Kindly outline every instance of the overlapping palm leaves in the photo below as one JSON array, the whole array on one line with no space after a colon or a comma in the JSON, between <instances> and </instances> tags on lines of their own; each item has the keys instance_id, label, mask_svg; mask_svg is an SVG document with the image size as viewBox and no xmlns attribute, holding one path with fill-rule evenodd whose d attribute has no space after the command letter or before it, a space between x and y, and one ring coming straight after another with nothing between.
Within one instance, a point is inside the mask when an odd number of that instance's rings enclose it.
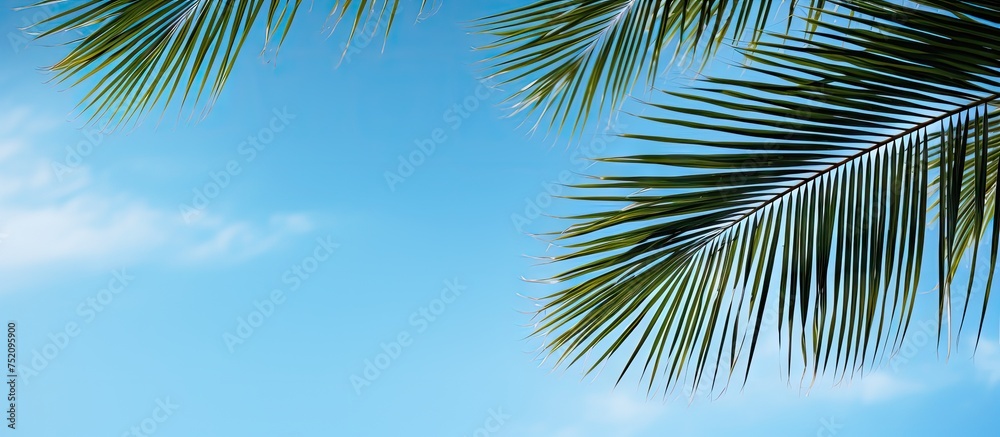
<instances>
[{"instance_id":1,"label":"overlapping palm leaves","mask_svg":"<svg viewBox=\"0 0 1000 437\"><path fill-rule=\"evenodd\" d=\"M645 77L651 83L666 65L665 58L685 58L691 51L699 51L707 57L726 41L742 38L752 42L757 40L778 10L771 0L746 1L730 0L539 0L528 5L482 19L477 26L497 38L495 42L483 47L500 51L491 59L495 74L504 83L527 83L510 97L516 111L524 111L528 116L537 115L539 123L548 119L549 127L561 130L568 125L571 132L578 133L593 110L614 110L631 91L637 79ZM825 0L790 0L784 22L787 27L797 5L812 6L816 12L825 5Z\"/></svg>"},{"instance_id":2,"label":"overlapping palm leaves","mask_svg":"<svg viewBox=\"0 0 1000 437\"><path fill-rule=\"evenodd\" d=\"M838 8L808 19L811 35L785 37L780 44L766 38L746 53L749 74L761 79L707 78L685 92L673 92L643 118L660 126L653 133L625 135L645 141L649 154L600 159L621 173L577 186L573 199L618 205L613 209L572 217L574 224L554 238L568 250L552 260L574 266L551 279L568 285L542 301L536 331L559 366L584 362L589 373L618 353L624 366L618 380L633 370L649 391L667 393L682 384L724 386L734 377L744 380L759 349L765 312L775 307L784 368L799 369L807 382L825 373L849 377L877 365L897 350L912 321L925 255L936 268L938 317L947 335L940 341L952 345L950 293L967 293L966 307L955 309L964 325L967 307L981 333L998 253L997 191L1000 125L995 105L1000 94L1000 4L990 1L920 0L917 8L879 0L831 1ZM971 299L971 285L957 280L958 261L971 251L973 263L987 263L990 275L983 299ZM699 154L676 154L677 146L698 146ZM938 229L928 234L929 220Z\"/></svg>"},{"instance_id":3,"label":"overlapping palm leaves","mask_svg":"<svg viewBox=\"0 0 1000 437\"><path fill-rule=\"evenodd\" d=\"M936 271L938 321L946 327L956 314L959 328L982 332L998 251L1000 116L995 106L1000 90L1000 7L993 2L920 0L917 8L879 0L835 1L811 0L804 18L807 35L759 39L773 9L770 1L556 0L539 2L482 20L482 27L498 37L495 72L510 82L528 81L515 95L516 108L551 118L549 126L578 132L592 109L615 109L637 80L659 74L667 57L696 49L708 55L727 39L747 37L748 70L760 79L705 79L688 92L670 92L646 119L660 127L651 133L626 135L646 143L649 154L602 159L621 172L580 186L575 199L625 206L575 217L575 224L555 238L571 250L554 260L575 266L552 279L569 285L543 301L537 328L558 363L570 365L591 355L590 371L621 351L624 369L639 372L649 390L728 382L734 374L745 379L761 339L765 311L774 306L787 370L799 365L805 378L828 372L845 377L870 367L897 349L911 323L926 257ZM301 4L301 0L86 0L39 24L42 37L83 28L90 30L53 69L58 81L95 83L81 104L92 119L118 126L178 99L182 108L211 102L219 95L247 38L259 28L267 44L280 45ZM333 13L352 22L352 34L372 20L393 22L399 0L348 0ZM984 299L972 299L972 283L959 283L958 260L971 252L972 269L985 264L989 271ZM967 296L961 308L950 308L952 292ZM700 147L697 154L671 153L677 146Z\"/></svg>"},{"instance_id":4,"label":"overlapping palm leaves","mask_svg":"<svg viewBox=\"0 0 1000 437\"><path fill-rule=\"evenodd\" d=\"M90 79L96 83L85 96L81 104L83 113L89 114L90 121L100 121L114 127L132 122L156 107L179 99L182 109L188 104L196 107L204 96L204 108L209 108L223 88L248 37L258 29L262 34L265 48L271 43L277 51L302 4L302 0L86 0L74 5L35 25L39 38L82 29L89 31L85 37L69 41L73 48L67 56L49 68L55 73L54 80L77 85ZM351 24L350 38L363 28L367 22L380 23L373 31L390 31L400 0L346 0L331 11L338 21L346 17ZM59 5L63 0L45 0L30 7Z\"/></svg>"}]
</instances>

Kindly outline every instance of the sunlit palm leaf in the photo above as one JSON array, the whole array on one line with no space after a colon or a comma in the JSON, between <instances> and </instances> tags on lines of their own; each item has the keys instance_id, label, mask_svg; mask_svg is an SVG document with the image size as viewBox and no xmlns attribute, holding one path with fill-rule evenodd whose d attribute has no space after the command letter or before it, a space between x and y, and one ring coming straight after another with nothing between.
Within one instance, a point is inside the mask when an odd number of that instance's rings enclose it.
<instances>
[{"instance_id":1,"label":"sunlit palm leaf","mask_svg":"<svg viewBox=\"0 0 1000 437\"><path fill-rule=\"evenodd\" d=\"M537 113L539 122L548 117L549 127L561 129L569 123L571 133L580 130L593 110L615 109L640 77L651 83L666 64L664 60L700 47L704 55L711 55L726 39L741 38L756 41L779 5L769 0L749 1L723 0L542 0L526 6L485 18L479 24L480 29L497 37L495 42L484 47L500 51L492 60L496 74L505 82L527 83L510 97L516 111L525 111L527 115ZM800 4L822 8L826 0L791 0L784 3L789 9L786 17Z\"/></svg>"},{"instance_id":2,"label":"sunlit palm leaf","mask_svg":"<svg viewBox=\"0 0 1000 437\"><path fill-rule=\"evenodd\" d=\"M951 295L959 260L971 249L975 262L988 263L992 283L998 252L997 190L1000 134L996 105L1000 93L1000 4L990 1L921 0L919 9L877 0L834 2L842 12L824 12L823 20L807 19L816 29L807 37L790 37L785 45L764 41L745 53L758 80L709 78L687 93L670 92L672 104L651 106L664 112L641 117L680 135L625 135L646 141L650 147L696 146L704 152L690 155L662 153L601 159L623 174L580 185L575 199L627 205L622 208L573 217L575 224L554 236L570 251L552 259L577 265L552 279L572 284L544 300L536 333L546 337L546 350L568 366L591 354L590 372L619 352L627 353L619 380L631 369L642 374L652 392L660 382L665 392L688 380L692 387L737 375L745 379L758 348L765 310L777 307L777 330L789 376L794 366L811 380L826 372L848 377L876 365L897 350L910 324L925 255L936 260L939 325L951 328ZM988 284L985 299L972 302L980 333L990 291ZM937 237L925 231L928 219L938 227ZM959 292L968 294L972 283L959 285ZM979 254L980 242L988 247L988 256Z\"/></svg>"},{"instance_id":3,"label":"sunlit palm leaf","mask_svg":"<svg viewBox=\"0 0 1000 437\"><path fill-rule=\"evenodd\" d=\"M203 104L207 110L221 92L248 37L260 26L265 48L271 43L277 51L302 4L302 0L90 0L78 2L67 9L35 25L40 38L81 29L89 31L85 37L71 40L72 49L66 57L51 67L57 81L66 81L74 86L90 81L93 85L81 103L83 113L90 114L90 121L100 120L112 126L119 126L137 119L158 105L165 106L179 98L181 108ZM369 21L385 23L384 33L390 30L400 0L347 0L331 12L339 19L346 18L351 24L351 37ZM58 4L63 0L49 0L36 3L30 7L40 7Z\"/></svg>"}]
</instances>

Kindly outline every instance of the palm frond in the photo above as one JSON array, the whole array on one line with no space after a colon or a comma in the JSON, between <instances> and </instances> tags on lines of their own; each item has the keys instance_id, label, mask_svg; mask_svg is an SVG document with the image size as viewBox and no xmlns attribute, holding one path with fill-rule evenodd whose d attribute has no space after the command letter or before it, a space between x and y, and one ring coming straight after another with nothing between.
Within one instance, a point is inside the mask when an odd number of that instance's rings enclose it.
<instances>
[{"instance_id":1,"label":"palm frond","mask_svg":"<svg viewBox=\"0 0 1000 437\"><path fill-rule=\"evenodd\" d=\"M664 58L686 58L689 53L700 51L708 57L729 39L747 38L756 42L779 7L770 0L755 1L717 0L540 0L529 5L484 18L476 25L480 30L495 37L496 41L482 48L500 52L491 59L494 76L502 77L502 83L528 83L510 97L515 112L524 111L527 117L537 113L539 124L548 118L548 128L561 130L570 122L570 132L577 133L594 110L617 109L639 78L645 78L651 85L665 63ZM822 9L826 0L790 0L785 26L790 26L792 13L799 3Z\"/></svg>"},{"instance_id":2,"label":"palm frond","mask_svg":"<svg viewBox=\"0 0 1000 437\"><path fill-rule=\"evenodd\" d=\"M676 135L628 134L653 148L686 146L698 149L698 154L657 153L601 159L620 174L577 185L575 199L624 207L571 217L575 224L553 236L568 251L551 259L574 266L551 279L568 285L544 299L535 333L546 338L545 350L561 365L573 365L590 354L596 358L586 369L591 372L621 351L623 368L618 380L635 370L651 392L663 388L665 394L685 383L726 386L734 374L745 382L765 328L762 322L769 308L777 309L777 333L788 378L801 367L803 382L830 373L843 379L877 366L897 351L911 324L925 257L936 260L938 339L949 347L958 340L951 330L951 294L971 292L958 273L959 260L971 250L974 262L989 263L985 298L955 312L975 314L981 334L998 254L1000 131L1000 6L996 2L920 0L913 8L881 0L830 1L841 10L805 18L813 28L808 36L781 35L782 45L765 39L745 53L751 77L742 79L706 78L688 91L667 93L674 104L650 104L655 112L641 117ZM934 220L938 235L927 232L927 220Z\"/></svg>"},{"instance_id":3,"label":"palm frond","mask_svg":"<svg viewBox=\"0 0 1000 437\"><path fill-rule=\"evenodd\" d=\"M174 99L179 99L181 108L203 104L206 111L220 94L247 39L258 26L263 25L263 51L272 44L275 51L281 45L302 4L302 0L130 0L124 1L86 0L35 24L38 37L43 38L70 31L87 30L86 36L70 40L71 50L64 58L49 68L54 74L54 80L76 86L89 81L94 84L81 101L81 113L90 114L88 122L103 122L109 126L117 127L139 119L158 105L165 109ZM350 39L369 21L386 22L384 32L389 33L400 0L347 0L331 12L338 21L346 17L351 24ZM43 7L59 4L63 0L44 0L28 7Z\"/></svg>"}]
</instances>

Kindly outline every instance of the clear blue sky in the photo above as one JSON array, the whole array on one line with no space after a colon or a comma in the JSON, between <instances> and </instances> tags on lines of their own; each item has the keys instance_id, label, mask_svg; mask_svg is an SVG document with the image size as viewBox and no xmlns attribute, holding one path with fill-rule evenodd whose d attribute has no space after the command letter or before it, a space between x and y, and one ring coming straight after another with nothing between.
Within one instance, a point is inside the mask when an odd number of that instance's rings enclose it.
<instances>
[{"instance_id":1,"label":"clear blue sky","mask_svg":"<svg viewBox=\"0 0 1000 437\"><path fill-rule=\"evenodd\" d=\"M846 384L821 380L808 396L782 379L775 349L764 351L745 391L735 386L720 399L646 399L633 380L613 390L610 373L582 380L578 369L552 371L535 358L536 342L524 340L531 303L519 295L540 296L555 289L521 281L547 273L524 255L544 255L547 246L523 233L553 230L563 223L535 214L573 211L574 205L547 202L546 185L586 170L589 136L580 150L527 132L499 104L506 91L489 92L477 82L480 37L468 34L462 23L518 2L453 2L419 24L411 24L416 11L405 9L384 54L379 41L365 46L336 68L343 35L323 35L324 5L301 17L274 65L245 56L210 116L198 124L175 123L172 113L157 126L155 116L133 131L107 135L80 128L83 122L66 117L82 93L47 83L38 67L54 62L64 49L20 44L18 26L34 12L1 12L5 44L0 52L0 320L17 320L21 374L17 431L2 430L0 436L116 436L138 434L161 436L552 436L995 435L1000 422L1000 352L994 314L975 362L964 347L946 363L915 334L910 359ZM600 154L623 153L643 146L618 139Z\"/></svg>"}]
</instances>

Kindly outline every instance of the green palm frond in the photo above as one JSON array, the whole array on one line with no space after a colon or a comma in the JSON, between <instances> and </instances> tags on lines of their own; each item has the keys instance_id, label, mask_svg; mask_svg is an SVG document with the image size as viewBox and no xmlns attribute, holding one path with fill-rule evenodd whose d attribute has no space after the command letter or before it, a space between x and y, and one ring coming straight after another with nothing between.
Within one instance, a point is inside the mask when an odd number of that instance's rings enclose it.
<instances>
[{"instance_id":1,"label":"green palm frond","mask_svg":"<svg viewBox=\"0 0 1000 437\"><path fill-rule=\"evenodd\" d=\"M247 39L257 26L263 25L263 49L273 43L275 51L282 43L302 4L302 0L89 0L80 2L36 24L38 37L46 37L70 31L87 30L86 36L68 41L72 48L68 55L51 67L55 80L76 86L91 80L93 85L81 102L82 112L90 115L89 122L101 121L116 127L136 120L160 104L164 110L171 101L179 98L181 109L203 103L208 110L222 90ZM368 21L385 22L384 32L389 33L400 0L347 0L331 12L339 20L346 17L351 24L350 38ZM59 4L63 0L45 0L28 7L43 7Z\"/></svg>"},{"instance_id":2,"label":"green palm frond","mask_svg":"<svg viewBox=\"0 0 1000 437\"><path fill-rule=\"evenodd\" d=\"M966 293L966 308L954 308L964 324L966 312L974 315L981 334L998 254L998 163L1000 159L1000 4L993 1L921 0L912 8L881 0L830 1L840 9L806 19L812 27L810 36L782 36L783 44L762 40L746 54L748 79L706 78L686 92L669 92L671 104L652 104L653 114L641 116L672 135L628 134L654 148L695 147L699 154L656 153L601 159L620 174L577 185L575 199L623 207L572 217L574 224L554 237L567 251L551 259L574 266L551 279L568 285L543 300L535 333L546 338L545 349L561 365L573 365L589 355L597 359L585 367L589 373L621 352L624 365L618 381L631 370L640 373L649 391L671 391L679 385L726 385L734 374L746 380L761 337L765 312L775 307L783 367L801 369L803 381L828 373L845 378L879 365L897 351L910 326L925 258L935 259L939 342L953 345L951 294ZM957 266L971 250L973 263L988 263L990 275L983 300L974 299ZM937 235L925 229L931 220Z\"/></svg>"},{"instance_id":3,"label":"green palm frond","mask_svg":"<svg viewBox=\"0 0 1000 437\"><path fill-rule=\"evenodd\" d=\"M771 0L749 1L725 0L541 0L528 5L482 19L477 27L486 33L496 37L496 41L482 48L500 52L490 60L494 69L493 75L503 77L503 83L524 82L528 84L511 96L515 112L537 113L539 124L548 116L549 127L561 130L570 122L570 132L578 133L593 110L617 109L639 78L644 78L651 84L664 66L664 57L684 57L697 47L708 57L728 39L748 38L756 42L779 8ZM822 8L826 0L787 1L789 19L798 4Z\"/></svg>"}]
</instances>

